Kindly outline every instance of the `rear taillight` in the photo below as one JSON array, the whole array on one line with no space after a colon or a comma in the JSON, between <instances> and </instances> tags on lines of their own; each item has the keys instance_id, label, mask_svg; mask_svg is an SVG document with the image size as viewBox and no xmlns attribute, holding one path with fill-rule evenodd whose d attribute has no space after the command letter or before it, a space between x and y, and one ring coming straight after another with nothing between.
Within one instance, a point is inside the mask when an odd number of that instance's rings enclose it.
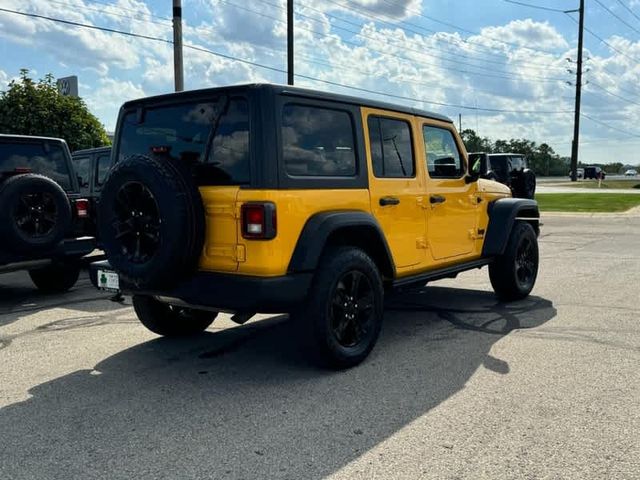
<instances>
[{"instance_id":1,"label":"rear taillight","mask_svg":"<svg viewBox=\"0 0 640 480\"><path fill-rule=\"evenodd\" d=\"M254 202L243 204L241 208L242 226L242 236L247 239L271 239L275 237L277 232L276 215L276 211L275 204L268 202Z\"/></svg>"},{"instance_id":2,"label":"rear taillight","mask_svg":"<svg viewBox=\"0 0 640 480\"><path fill-rule=\"evenodd\" d=\"M79 199L75 201L76 212L78 217L81 218L85 218L89 216L89 203L87 199Z\"/></svg>"}]
</instances>

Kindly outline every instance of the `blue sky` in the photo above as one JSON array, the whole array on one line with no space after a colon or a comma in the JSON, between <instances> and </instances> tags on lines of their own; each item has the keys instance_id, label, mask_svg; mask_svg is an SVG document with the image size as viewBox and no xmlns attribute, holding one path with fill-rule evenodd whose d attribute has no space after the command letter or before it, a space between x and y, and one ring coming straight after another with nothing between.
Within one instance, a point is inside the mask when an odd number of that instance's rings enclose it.
<instances>
[{"instance_id":1,"label":"blue sky","mask_svg":"<svg viewBox=\"0 0 640 480\"><path fill-rule=\"evenodd\" d=\"M499 0L296 0L296 72L299 85L415 105L457 118L461 112L463 125L491 138L526 138L550 144L561 155L569 154L572 133L573 87L566 83L576 79L566 70L575 68L565 59L575 59L578 24L563 12L536 9ZM172 91L173 83L171 44L123 36L0 11L0 90L23 68L29 68L38 77L50 72L56 76L79 75L81 95L108 129L113 129L120 104L128 99ZM640 163L636 152L640 142L640 0L587 0L585 47L587 56L583 107L581 161ZM185 49L185 85L189 89L252 81L286 82L285 67L285 0L183 0L185 19L185 43L194 47ZM41 15L164 39L171 39L171 0L0 0L0 8ZM521 0L526 3L557 10L576 9L579 0ZM267 69L221 57L210 51L272 68Z\"/></svg>"}]
</instances>

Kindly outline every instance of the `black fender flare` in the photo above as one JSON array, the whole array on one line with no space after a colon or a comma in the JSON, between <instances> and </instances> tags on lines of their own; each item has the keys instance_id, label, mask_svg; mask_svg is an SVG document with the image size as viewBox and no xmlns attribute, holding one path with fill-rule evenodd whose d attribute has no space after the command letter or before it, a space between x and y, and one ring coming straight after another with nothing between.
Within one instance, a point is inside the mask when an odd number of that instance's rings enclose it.
<instances>
[{"instance_id":1,"label":"black fender flare","mask_svg":"<svg viewBox=\"0 0 640 480\"><path fill-rule=\"evenodd\" d=\"M330 237L339 231L359 231L363 233L360 239L364 245L370 248L377 248L378 258L373 259L382 262L381 269L384 275L392 276L396 273L392 255L381 227L375 218L369 213L356 210L334 211L317 213L308 219L299 237L291 258L288 269L290 273L312 271L317 267L324 249ZM372 235L375 242L369 242ZM364 242L366 237L367 243Z\"/></svg>"},{"instance_id":2,"label":"black fender flare","mask_svg":"<svg viewBox=\"0 0 640 480\"><path fill-rule=\"evenodd\" d=\"M489 206L489 222L483 246L482 256L487 257L501 255L506 247L510 235L516 220L525 219L532 223L537 235L539 232L539 222L540 216L537 202L534 200L518 198L503 198L492 202Z\"/></svg>"}]
</instances>

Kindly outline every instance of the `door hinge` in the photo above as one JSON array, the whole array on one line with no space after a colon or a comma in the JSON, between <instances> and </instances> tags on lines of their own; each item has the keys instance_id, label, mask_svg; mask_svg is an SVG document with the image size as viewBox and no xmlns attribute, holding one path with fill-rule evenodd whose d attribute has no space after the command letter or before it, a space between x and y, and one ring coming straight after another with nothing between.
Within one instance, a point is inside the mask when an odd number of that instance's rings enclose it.
<instances>
[{"instance_id":1,"label":"door hinge","mask_svg":"<svg viewBox=\"0 0 640 480\"><path fill-rule=\"evenodd\" d=\"M483 229L473 229L469 230L469 238L473 240L480 239L484 238L485 230Z\"/></svg>"}]
</instances>

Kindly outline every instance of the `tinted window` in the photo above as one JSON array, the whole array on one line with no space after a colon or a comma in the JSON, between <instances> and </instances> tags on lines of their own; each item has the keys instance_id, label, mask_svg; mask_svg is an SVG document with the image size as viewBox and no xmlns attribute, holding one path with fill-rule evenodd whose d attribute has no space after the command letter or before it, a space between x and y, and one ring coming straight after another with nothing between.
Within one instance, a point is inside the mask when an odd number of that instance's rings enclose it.
<instances>
[{"instance_id":1,"label":"tinted window","mask_svg":"<svg viewBox=\"0 0 640 480\"><path fill-rule=\"evenodd\" d=\"M425 145L427 165L429 176L433 178L458 178L462 176L464 168L459 151L452 132L446 129L428 126L424 126L423 130Z\"/></svg>"},{"instance_id":2,"label":"tinted window","mask_svg":"<svg viewBox=\"0 0 640 480\"><path fill-rule=\"evenodd\" d=\"M511 156L511 169L514 170L521 170L525 168L525 164L524 157L520 156Z\"/></svg>"},{"instance_id":3,"label":"tinted window","mask_svg":"<svg viewBox=\"0 0 640 480\"><path fill-rule=\"evenodd\" d=\"M282 128L283 160L287 174L294 176L353 176L357 174L353 127L351 116L349 112L311 106L288 104L283 107Z\"/></svg>"},{"instance_id":4,"label":"tinted window","mask_svg":"<svg viewBox=\"0 0 640 480\"><path fill-rule=\"evenodd\" d=\"M415 176L415 169L410 126L406 121L370 116L368 120L370 143L374 176L381 177L403 178Z\"/></svg>"},{"instance_id":5,"label":"tinted window","mask_svg":"<svg viewBox=\"0 0 640 480\"><path fill-rule=\"evenodd\" d=\"M159 158L168 157L187 163L194 169L194 176L199 184L240 184L249 182L249 125L248 102L241 98L226 99L226 97L208 102L192 102L146 109L141 122L138 122L138 112L132 111L125 116L120 131L120 144L117 161L134 154L154 155ZM208 145L212 146L210 154L206 155Z\"/></svg>"},{"instance_id":6,"label":"tinted window","mask_svg":"<svg viewBox=\"0 0 640 480\"><path fill-rule=\"evenodd\" d=\"M207 165L200 169L206 183L216 183L245 184L250 182L249 120L248 104L246 100L237 99L230 102L228 110L221 118L215 133L207 161Z\"/></svg>"},{"instance_id":7,"label":"tinted window","mask_svg":"<svg viewBox=\"0 0 640 480\"><path fill-rule=\"evenodd\" d=\"M82 189L88 188L90 183L91 157L73 157L74 168L77 178L78 176L79 187Z\"/></svg>"},{"instance_id":8,"label":"tinted window","mask_svg":"<svg viewBox=\"0 0 640 480\"><path fill-rule=\"evenodd\" d=\"M110 155L101 155L97 157L96 164L96 171L95 186L102 186L105 181L111 165Z\"/></svg>"},{"instance_id":9,"label":"tinted window","mask_svg":"<svg viewBox=\"0 0 640 480\"><path fill-rule=\"evenodd\" d=\"M16 144L0 143L0 172L10 172L16 169L29 169L33 172L47 176L55 181L66 190L71 190L71 180L64 150L60 146L53 144L49 144L49 148L45 148L44 144Z\"/></svg>"}]
</instances>

